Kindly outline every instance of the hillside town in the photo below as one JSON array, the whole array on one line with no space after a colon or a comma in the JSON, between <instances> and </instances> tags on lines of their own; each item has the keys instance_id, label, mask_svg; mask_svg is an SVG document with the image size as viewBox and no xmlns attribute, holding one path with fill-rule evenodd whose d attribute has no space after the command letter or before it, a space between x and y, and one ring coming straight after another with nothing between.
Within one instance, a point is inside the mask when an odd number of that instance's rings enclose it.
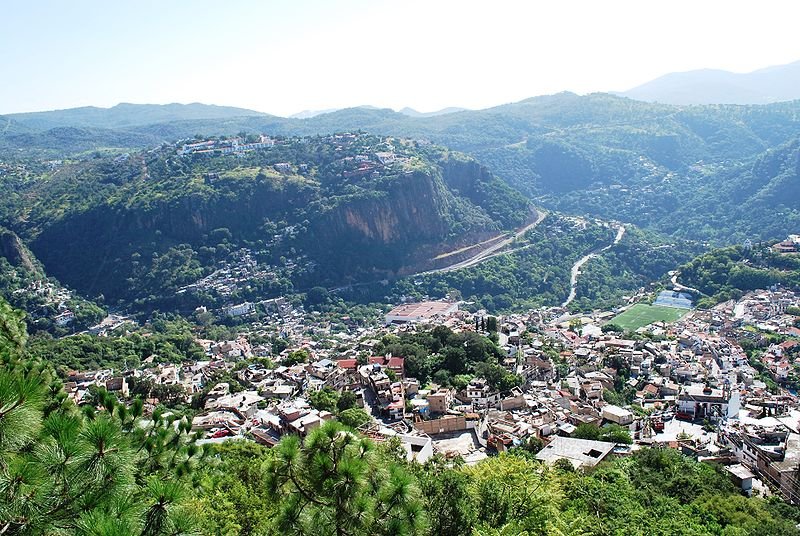
<instances>
[{"instance_id":1,"label":"hillside town","mask_svg":"<svg viewBox=\"0 0 800 536\"><path fill-rule=\"evenodd\" d=\"M192 428L205 431L205 442L221 442L240 437L273 447L287 433L303 437L326 421L337 419L343 406L319 403L326 392L367 416L356 427L374 441L398 441L412 461L424 462L436 453L473 464L485 457L534 442L542 447L535 456L547 463L565 459L575 467L591 467L611 456L624 456L643 446L663 445L700 459L722 462L744 492L773 489L794 502L800 457L800 409L794 389L800 333L789 310L800 305L800 295L778 288L753 292L707 310L687 309L675 323L657 322L623 333L612 321L620 310L572 315L564 308L551 307L495 318L482 311L468 312L453 300L399 304L371 327L345 321L343 330L316 321L299 306L283 299L241 304L225 311L231 316L252 317L258 307L269 313L248 327L276 325L287 343L284 349L249 342L256 331L243 330L236 339L219 341L197 339L207 357L197 362L164 363L152 358L132 370L72 371L66 387L70 397L80 404L99 386L128 399L136 385L152 385L145 408L178 403L193 404ZM456 333L476 333L494 340L502 353L502 367L520 380L511 389L501 390L485 378L471 376L463 386L422 382L407 373L407 356L373 353L383 339L437 328ZM586 430L595 430L594 439L586 437ZM615 433L600 437L605 429Z\"/></svg>"}]
</instances>

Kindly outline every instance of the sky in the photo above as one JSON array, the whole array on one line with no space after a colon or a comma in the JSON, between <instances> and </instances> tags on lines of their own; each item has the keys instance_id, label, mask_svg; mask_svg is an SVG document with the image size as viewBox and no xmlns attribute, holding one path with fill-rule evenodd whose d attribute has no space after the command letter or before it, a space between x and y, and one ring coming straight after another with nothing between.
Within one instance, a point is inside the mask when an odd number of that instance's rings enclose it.
<instances>
[{"instance_id":1,"label":"sky","mask_svg":"<svg viewBox=\"0 0 800 536\"><path fill-rule=\"evenodd\" d=\"M525 1L417 0L155 1L34 0L27 2L5 2L0 19L0 114L93 105L107 107L122 102L144 103L199 102L243 107L283 116L302 111L369 105L398 109L408 106L424 112L454 106L478 109L567 90L582 94L598 91L626 90L669 72L708 68L744 72L800 60L800 41L796 33L800 1L680 0L531 0Z\"/></svg>"}]
</instances>

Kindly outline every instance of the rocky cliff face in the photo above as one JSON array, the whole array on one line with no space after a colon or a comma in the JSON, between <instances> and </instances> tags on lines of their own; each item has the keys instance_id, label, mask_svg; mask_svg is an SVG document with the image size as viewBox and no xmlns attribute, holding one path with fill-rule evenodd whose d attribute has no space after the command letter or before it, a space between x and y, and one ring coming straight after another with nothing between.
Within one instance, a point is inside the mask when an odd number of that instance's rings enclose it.
<instances>
[{"instance_id":1,"label":"rocky cliff face","mask_svg":"<svg viewBox=\"0 0 800 536\"><path fill-rule=\"evenodd\" d=\"M33 256L28 249L14 232L0 227L0 256L5 258L13 266L20 267L33 274L39 274L41 270L34 260Z\"/></svg>"},{"instance_id":2,"label":"rocky cliff face","mask_svg":"<svg viewBox=\"0 0 800 536\"><path fill-rule=\"evenodd\" d=\"M323 217L314 229L314 233L327 242L354 241L366 245L406 244L411 242L442 239L446 237L449 230L447 210L451 196L444 187L439 177L420 172L413 172L405 175L387 191L374 193L338 206Z\"/></svg>"},{"instance_id":3,"label":"rocky cliff face","mask_svg":"<svg viewBox=\"0 0 800 536\"><path fill-rule=\"evenodd\" d=\"M443 179L448 186L474 201L480 201L476 197L478 183L488 183L493 177L491 173L484 167L474 160L462 158L448 158L441 163Z\"/></svg>"}]
</instances>

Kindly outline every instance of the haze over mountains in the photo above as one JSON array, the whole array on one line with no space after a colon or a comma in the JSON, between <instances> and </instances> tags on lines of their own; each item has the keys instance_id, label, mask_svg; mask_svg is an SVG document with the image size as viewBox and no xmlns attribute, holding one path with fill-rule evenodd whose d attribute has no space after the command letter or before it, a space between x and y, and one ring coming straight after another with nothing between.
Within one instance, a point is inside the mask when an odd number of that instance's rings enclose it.
<instances>
[{"instance_id":1,"label":"haze over mountains","mask_svg":"<svg viewBox=\"0 0 800 536\"><path fill-rule=\"evenodd\" d=\"M769 67L746 73L736 73L715 69L706 69L669 73L631 89L612 94L640 101L679 105L712 104L766 104L800 99L800 61L789 64ZM209 105L199 103L158 105L121 103L110 108L87 107L35 112L5 114L2 134L25 133L63 127L98 128L124 128L170 122L248 117L284 117L255 110L228 106ZM363 105L359 107L306 110L290 115L285 119L309 119L346 110L393 111L388 108ZM395 113L414 118L428 118L471 110L459 107L448 107L430 112L420 112L408 105ZM485 110L501 109L502 105Z\"/></svg>"},{"instance_id":2,"label":"haze over mountains","mask_svg":"<svg viewBox=\"0 0 800 536\"><path fill-rule=\"evenodd\" d=\"M280 191L284 204L295 212L268 216L288 228L287 236L295 236L299 229L339 229L325 243L356 243L349 233L370 232L385 248L386 267L367 258L357 267L360 273L396 272L407 260L390 258L388 250L410 252L436 240L460 241L477 233L515 228L524 218L527 201L550 210L630 223L671 238L721 243L780 238L800 227L800 101L755 105L674 105L653 103L602 93L581 96L566 92L480 110L447 109L433 115L364 106L322 113L305 118L285 118L241 108L193 104L147 105L123 104L107 109L89 107L0 117L0 163L10 162L1 190L0 225L17 232L49 269L75 286L86 269L62 266L67 254L55 246L85 240L86 251L102 251L102 258L114 262L122 248L114 237L145 235L163 214L171 229L186 221L199 221L200 235L217 229L232 229L236 240L258 240L263 213L242 219L253 177L262 177L261 168L290 163L298 169L326 170L320 184L321 171L297 172L291 190L282 182L261 180L259 189ZM321 144L318 137L345 132L362 132L409 141L409 168L424 186L419 195L436 207L415 213L407 175L373 173L363 185L352 183L356 169L334 167L340 159L337 139ZM260 134L279 139L278 149L265 149L265 155L211 161L177 157L183 139L242 135L258 141ZM429 142L468 154L477 161L468 168L447 157L424 158ZM206 240L190 233L185 236L152 240L154 251L164 255L172 246ZM379 141L386 149L353 149L344 166L351 166L375 152L398 152L396 141ZM303 212L310 201L343 210L341 218L316 222L319 211ZM120 280L101 281L92 279L109 296L119 293ZM765 69L760 76L769 78L797 70ZM232 187L220 189L222 173L229 173ZM113 226L122 213L130 227ZM339 273L354 272L354 266L340 265ZM97 228L109 230L99 245ZM425 228L438 229L425 242ZM238 209L223 204L231 195ZM282 137L304 137L287 144ZM47 210L47 199L59 211ZM131 253L119 257L122 267ZM295 250L317 255L294 244Z\"/></svg>"},{"instance_id":3,"label":"haze over mountains","mask_svg":"<svg viewBox=\"0 0 800 536\"><path fill-rule=\"evenodd\" d=\"M797 199L781 194L796 183L797 172L791 164L800 130L800 102L748 105L679 106L649 103L607 94L577 95L565 92L486 109L415 118L392 110L364 107L345 109L305 119L283 118L237 108L169 105L124 105L106 110L92 108L16 115L0 119L0 154L29 155L56 158L93 151L128 152L191 137L233 135L241 132L274 136L311 136L351 130L426 140L470 154L511 186L546 207L627 221L684 237L707 240L740 239L756 233L765 237L777 237L799 220ZM751 201L760 207L758 220L746 217L743 208ZM753 165L766 158L776 164L753 172ZM735 175L738 186L730 191ZM151 124L132 124L150 119Z\"/></svg>"},{"instance_id":4,"label":"haze over mountains","mask_svg":"<svg viewBox=\"0 0 800 536\"><path fill-rule=\"evenodd\" d=\"M762 104L800 99L800 61L789 64L770 67L747 73L736 73L720 70L706 69L667 74L644 84L617 94L638 100L682 105L691 104Z\"/></svg>"},{"instance_id":5,"label":"haze over mountains","mask_svg":"<svg viewBox=\"0 0 800 536\"><path fill-rule=\"evenodd\" d=\"M109 108L102 108L90 106L69 109L26 113L9 114L4 117L31 129L42 130L64 127L121 128L183 120L210 119L218 119L241 116L263 116L268 114L242 108L195 103L187 104L172 103L163 105L121 103Z\"/></svg>"}]
</instances>

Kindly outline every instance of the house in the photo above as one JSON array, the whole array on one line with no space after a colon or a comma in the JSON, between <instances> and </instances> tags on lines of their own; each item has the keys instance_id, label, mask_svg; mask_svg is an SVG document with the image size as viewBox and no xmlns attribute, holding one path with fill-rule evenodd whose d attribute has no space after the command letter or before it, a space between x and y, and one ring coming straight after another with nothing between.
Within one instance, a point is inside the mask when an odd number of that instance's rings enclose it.
<instances>
[{"instance_id":1,"label":"house","mask_svg":"<svg viewBox=\"0 0 800 536\"><path fill-rule=\"evenodd\" d=\"M633 421L633 413L625 409L618 406L609 404L603 407L602 412L602 417L607 420L623 426L630 425Z\"/></svg>"},{"instance_id":2,"label":"house","mask_svg":"<svg viewBox=\"0 0 800 536\"><path fill-rule=\"evenodd\" d=\"M491 390L491 389L486 380L481 378L476 378L471 380L466 389L466 396L473 406L474 407L493 407L499 400L499 392Z\"/></svg>"},{"instance_id":3,"label":"house","mask_svg":"<svg viewBox=\"0 0 800 536\"><path fill-rule=\"evenodd\" d=\"M231 408L236 410L241 413L246 417L252 417L258 409L257 404L265 398L254 391L244 391L236 393L224 395L212 400L208 400L205 405L205 410L216 409L226 409Z\"/></svg>"},{"instance_id":4,"label":"house","mask_svg":"<svg viewBox=\"0 0 800 536\"><path fill-rule=\"evenodd\" d=\"M700 384L691 384L682 387L678 396L677 407L678 414L690 419L695 420L707 418L713 421L724 419L737 418L740 408L740 396L738 390L722 389L716 389Z\"/></svg>"},{"instance_id":5,"label":"house","mask_svg":"<svg viewBox=\"0 0 800 536\"><path fill-rule=\"evenodd\" d=\"M371 365L379 365L393 371L399 378L404 377L404 357L380 356L373 356L369 358L368 363Z\"/></svg>"},{"instance_id":6,"label":"house","mask_svg":"<svg viewBox=\"0 0 800 536\"><path fill-rule=\"evenodd\" d=\"M269 385L264 386L262 391L265 397L286 400L294 396L297 390L295 385L292 383L285 383L279 380L280 381L273 382Z\"/></svg>"},{"instance_id":7,"label":"house","mask_svg":"<svg viewBox=\"0 0 800 536\"><path fill-rule=\"evenodd\" d=\"M384 415L391 419L400 419L404 417L405 411L405 394L402 382L392 382L379 363L363 365L358 371L361 383L364 387L370 387L375 394L381 411Z\"/></svg>"},{"instance_id":8,"label":"house","mask_svg":"<svg viewBox=\"0 0 800 536\"><path fill-rule=\"evenodd\" d=\"M255 304L248 302L244 302L244 303L231 306L225 309L225 313L229 316L233 317L246 315L251 313L255 311Z\"/></svg>"},{"instance_id":9,"label":"house","mask_svg":"<svg viewBox=\"0 0 800 536\"><path fill-rule=\"evenodd\" d=\"M536 456L537 459L551 465L560 459L565 459L571 463L574 468L590 468L595 466L610 455L616 445L614 443L572 438L568 437L556 436L546 447L542 448Z\"/></svg>"},{"instance_id":10,"label":"house","mask_svg":"<svg viewBox=\"0 0 800 536\"><path fill-rule=\"evenodd\" d=\"M70 310L66 310L54 317L53 322L58 326L62 327L74 321L76 315Z\"/></svg>"},{"instance_id":11,"label":"house","mask_svg":"<svg viewBox=\"0 0 800 536\"><path fill-rule=\"evenodd\" d=\"M502 411L525 408L527 405L522 389L516 387L504 394L503 398L499 402L499 409Z\"/></svg>"},{"instance_id":12,"label":"house","mask_svg":"<svg viewBox=\"0 0 800 536\"><path fill-rule=\"evenodd\" d=\"M800 435L794 433L776 419L771 417L759 419L757 424L742 425L737 423L724 429L720 436L721 442L729 448L743 466L779 489L786 500L797 501L796 487L797 480L800 475ZM743 471L733 475L741 480L743 489L747 484L747 474Z\"/></svg>"},{"instance_id":13,"label":"house","mask_svg":"<svg viewBox=\"0 0 800 536\"><path fill-rule=\"evenodd\" d=\"M585 381L581 383L581 397L587 400L598 400L602 399L603 393L603 387L600 381Z\"/></svg>"},{"instance_id":14,"label":"house","mask_svg":"<svg viewBox=\"0 0 800 536\"><path fill-rule=\"evenodd\" d=\"M775 244L771 247L775 252L783 254L790 253L795 253L800 251L800 235L789 235L787 239L781 242Z\"/></svg>"},{"instance_id":15,"label":"house","mask_svg":"<svg viewBox=\"0 0 800 536\"><path fill-rule=\"evenodd\" d=\"M352 373L356 372L357 368L358 368L358 364L356 359L338 359L336 362L337 366L347 371Z\"/></svg>"},{"instance_id":16,"label":"house","mask_svg":"<svg viewBox=\"0 0 800 536\"><path fill-rule=\"evenodd\" d=\"M441 388L434 393L429 394L427 398L430 413L435 414L444 414L449 410L455 399L455 393L453 389Z\"/></svg>"},{"instance_id":17,"label":"house","mask_svg":"<svg viewBox=\"0 0 800 536\"><path fill-rule=\"evenodd\" d=\"M753 480L755 476L748 468L741 464L734 464L736 465L729 466L724 469L731 475L732 479L737 486L741 488L742 492L749 496L752 494Z\"/></svg>"},{"instance_id":18,"label":"house","mask_svg":"<svg viewBox=\"0 0 800 536\"><path fill-rule=\"evenodd\" d=\"M327 421L333 419L333 416L330 412L313 410L304 415L288 423L289 431L290 431L304 437L310 432L320 426Z\"/></svg>"},{"instance_id":19,"label":"house","mask_svg":"<svg viewBox=\"0 0 800 536\"><path fill-rule=\"evenodd\" d=\"M126 399L129 395L129 386L125 377L123 376L116 376L106 381L106 387L107 391L112 392L119 392L122 397Z\"/></svg>"}]
</instances>

